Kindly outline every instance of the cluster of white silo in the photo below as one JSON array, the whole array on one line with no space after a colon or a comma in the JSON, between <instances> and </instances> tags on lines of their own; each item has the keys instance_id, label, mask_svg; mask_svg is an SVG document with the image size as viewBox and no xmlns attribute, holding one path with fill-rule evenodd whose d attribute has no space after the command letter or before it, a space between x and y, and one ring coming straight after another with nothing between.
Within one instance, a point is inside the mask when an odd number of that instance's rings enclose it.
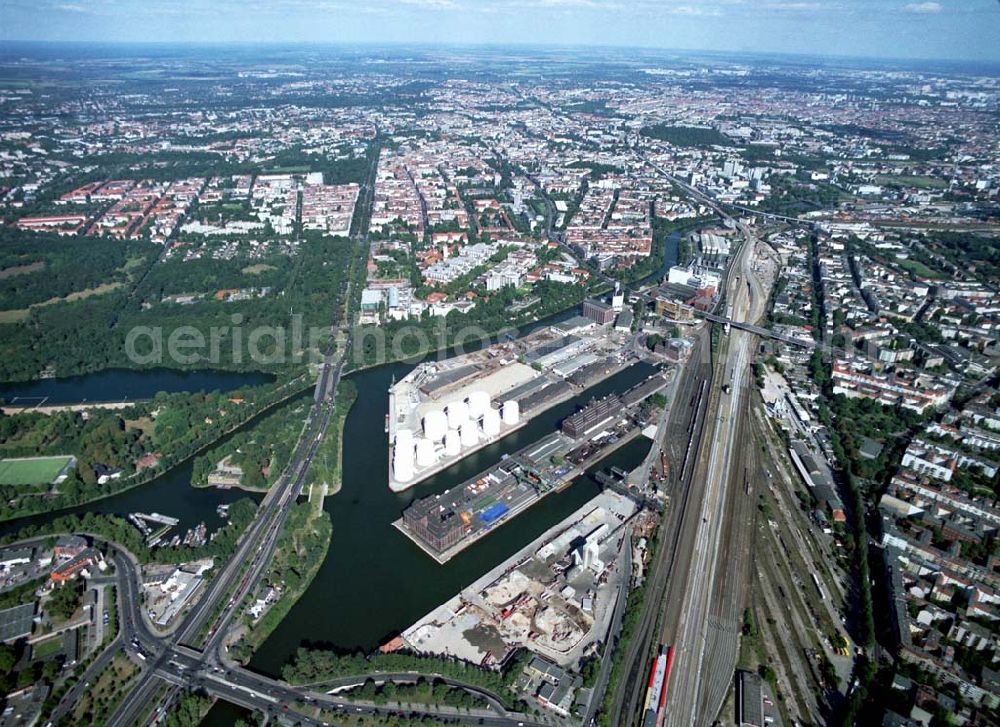
<instances>
[{"instance_id":1,"label":"cluster of white silo","mask_svg":"<svg viewBox=\"0 0 1000 727\"><path fill-rule=\"evenodd\" d=\"M459 430L461 426L469 421L469 406L463 401L456 401L447 405L447 418L449 429Z\"/></svg>"},{"instance_id":2,"label":"cluster of white silo","mask_svg":"<svg viewBox=\"0 0 1000 727\"><path fill-rule=\"evenodd\" d=\"M512 400L504 401L500 410L493 409L489 392L478 390L470 393L466 399L449 403L444 409L433 409L425 413L422 422L422 436L418 436L409 430L399 430L395 437L393 459L394 479L399 482L407 482L413 479L415 467L422 469L432 466L437 462L442 450L445 457L457 457L463 450L475 447L482 437L489 438L497 436L501 430L501 425L509 427L520 423L519 403Z\"/></svg>"},{"instance_id":3,"label":"cluster of white silo","mask_svg":"<svg viewBox=\"0 0 1000 727\"><path fill-rule=\"evenodd\" d=\"M467 448L475 446L478 442L478 434L476 422L470 420L463 425L460 430L460 438L461 446Z\"/></svg>"},{"instance_id":4,"label":"cluster of white silo","mask_svg":"<svg viewBox=\"0 0 1000 727\"><path fill-rule=\"evenodd\" d=\"M436 462L437 458L434 443L430 438L422 438L417 440L416 445L416 462L419 467L424 468L432 466Z\"/></svg>"}]
</instances>

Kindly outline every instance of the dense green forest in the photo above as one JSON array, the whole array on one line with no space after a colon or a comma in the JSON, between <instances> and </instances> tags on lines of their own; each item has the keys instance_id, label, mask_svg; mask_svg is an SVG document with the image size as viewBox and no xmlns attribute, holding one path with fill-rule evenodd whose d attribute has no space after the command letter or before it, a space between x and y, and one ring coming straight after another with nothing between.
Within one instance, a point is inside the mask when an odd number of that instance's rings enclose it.
<instances>
[{"instance_id":1,"label":"dense green forest","mask_svg":"<svg viewBox=\"0 0 1000 727\"><path fill-rule=\"evenodd\" d=\"M105 286L128 283L148 267L158 250L153 244L142 242L125 242L109 239L66 237L51 233L39 233L19 231L15 228L0 226L0 310L15 310L66 296L72 293Z\"/></svg>"},{"instance_id":2,"label":"dense green forest","mask_svg":"<svg viewBox=\"0 0 1000 727\"><path fill-rule=\"evenodd\" d=\"M241 486L252 489L267 488L276 481L287 464L312 401L308 391L302 395L262 417L250 427L239 432L197 457L193 463L192 484L199 486L207 483L208 475L222 459L229 456L229 464L240 467L243 472Z\"/></svg>"},{"instance_id":3,"label":"dense green forest","mask_svg":"<svg viewBox=\"0 0 1000 727\"><path fill-rule=\"evenodd\" d=\"M0 381L32 379L47 370L60 376L112 367L130 368L159 365L178 368L215 368L276 371L300 369L307 359L302 348L321 343L345 288L347 274L357 247L346 239L307 235L294 257L275 256L253 261L269 267L252 269L247 261L171 261L155 265L132 292L127 286L99 296L33 308L25 321L0 324ZM199 336L203 344L188 350L181 357L168 355L170 336L182 328ZM222 288L258 288L271 287L270 294L232 302L216 300L213 295ZM163 296L173 293L193 293L209 296L189 305L163 304ZM263 330L253 337L254 328L276 326L277 341ZM310 341L309 333L315 326L316 340ZM133 340L132 357L126 343ZM160 354L156 356L156 341L160 341ZM213 334L219 345L212 348Z\"/></svg>"}]
</instances>

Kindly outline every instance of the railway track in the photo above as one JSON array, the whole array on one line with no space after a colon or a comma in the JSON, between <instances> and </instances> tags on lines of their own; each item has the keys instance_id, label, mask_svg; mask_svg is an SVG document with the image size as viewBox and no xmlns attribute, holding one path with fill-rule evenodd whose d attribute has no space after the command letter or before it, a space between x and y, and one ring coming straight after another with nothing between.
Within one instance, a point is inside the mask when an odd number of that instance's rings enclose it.
<instances>
[{"instance_id":1,"label":"railway track","mask_svg":"<svg viewBox=\"0 0 1000 727\"><path fill-rule=\"evenodd\" d=\"M661 534L668 536L660 542L648 575L646 596L639 625L631 639L623 661L625 677L617 691L619 696L613 707L611 723L617 725L631 724L639 717L640 703L645 691L649 664L655 647L653 637L659 630L663 604L668 584L673 574L676 554L683 530L682 525L690 504L694 468L686 463L689 453L698 451L703 433L714 367L708 357L706 334L702 333L689 361L700 363L685 371L686 380L678 396L688 404L684 412L687 416L679 417L667 427L665 447L669 450L670 461L686 460L682 468L674 468L678 478L672 481L672 490L675 494L671 499Z\"/></svg>"}]
</instances>

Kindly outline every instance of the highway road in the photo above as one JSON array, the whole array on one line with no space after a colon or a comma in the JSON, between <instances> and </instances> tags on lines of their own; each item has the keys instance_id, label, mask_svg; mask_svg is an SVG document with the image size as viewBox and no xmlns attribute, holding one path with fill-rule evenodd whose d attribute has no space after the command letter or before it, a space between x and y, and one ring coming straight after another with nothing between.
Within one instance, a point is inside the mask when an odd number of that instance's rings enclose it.
<instances>
[{"instance_id":1,"label":"highway road","mask_svg":"<svg viewBox=\"0 0 1000 727\"><path fill-rule=\"evenodd\" d=\"M166 639L159 638L146 627L141 612L127 617L125 635L128 643L142 649L150 665L137 686L121 704L109 721L110 727L131 725L145 708L159 669L169 660L179 643L199 647L205 639L204 652L199 651L199 660L211 663L219 662L217 648L225 631L225 626L240 606L244 598L256 585L268 566L286 517L302 490L309 468L334 413L337 387L350 345L350 333L342 352L335 349L336 330L344 323L336 320L333 338L317 378L316 399L299 442L286 470L262 500L255 518L242 535L234 555L211 580L197 604L188 612L177 631ZM138 595L126 592L126 598L138 603ZM128 578L129 587L137 587L135 582ZM136 628L139 633L129 635L130 628Z\"/></svg>"},{"instance_id":2,"label":"highway road","mask_svg":"<svg viewBox=\"0 0 1000 727\"><path fill-rule=\"evenodd\" d=\"M288 513L302 492L311 465L335 413L337 388L352 344L350 321L351 282L349 278L343 298L344 306L333 309L330 342L319 370L314 392L314 402L295 450L283 474L262 500L254 519L241 536L234 554L210 581L204 594L185 616L175 632L167 635L153 633L139 609L137 592L125 600L134 606L124 625L126 643L147 667L137 685L107 722L112 727L131 725L142 712L170 664L179 663L182 654L209 668L216 668L225 659L220 650L228 625L247 595L255 589L268 568ZM358 205L370 207L377 158L376 153ZM173 676L173 681L189 679L197 670L194 664L188 664ZM368 238L367 225L362 223L355 232L354 240L364 246ZM337 337L346 333L342 348L338 350ZM131 576L127 579L133 586L139 581Z\"/></svg>"}]
</instances>

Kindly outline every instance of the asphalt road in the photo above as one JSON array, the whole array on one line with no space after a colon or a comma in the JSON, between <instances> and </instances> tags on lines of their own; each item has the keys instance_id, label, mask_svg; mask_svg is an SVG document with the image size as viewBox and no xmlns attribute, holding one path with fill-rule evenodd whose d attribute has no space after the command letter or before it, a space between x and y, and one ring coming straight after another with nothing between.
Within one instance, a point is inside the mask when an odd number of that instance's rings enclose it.
<instances>
[{"instance_id":1,"label":"asphalt road","mask_svg":"<svg viewBox=\"0 0 1000 727\"><path fill-rule=\"evenodd\" d=\"M140 611L137 574L131 573L125 580L122 596L129 611L124 622L123 633L128 644L149 663L138 684L122 702L107 724L113 727L132 725L146 707L160 670L171 658L180 644L201 645L203 632L207 631L204 651L200 652L199 662L218 663L217 648L225 631L225 627L245 597L256 585L269 564L287 514L301 492L309 469L335 410L336 392L345 359L350 349L350 333L346 345L338 358L332 341L318 376L316 387L316 399L302 436L284 474L264 497L252 522L241 537L234 555L209 582L206 592L184 618L176 633L165 639L153 633Z\"/></svg>"}]
</instances>

